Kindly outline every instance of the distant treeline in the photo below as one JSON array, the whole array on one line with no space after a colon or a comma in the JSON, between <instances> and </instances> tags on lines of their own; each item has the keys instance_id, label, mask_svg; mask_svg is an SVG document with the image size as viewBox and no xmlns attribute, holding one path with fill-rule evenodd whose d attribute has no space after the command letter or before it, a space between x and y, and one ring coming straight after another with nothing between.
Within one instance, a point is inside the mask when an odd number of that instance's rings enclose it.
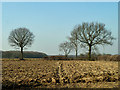
<instances>
[{"instance_id":1,"label":"distant treeline","mask_svg":"<svg viewBox=\"0 0 120 90\"><path fill-rule=\"evenodd\" d=\"M44 59L49 60L88 60L88 57L85 55L81 55L76 58L76 56L74 55L68 55L67 57L63 55L53 55L55 56L50 56L44 57ZM93 56L92 59L93 60L97 59L97 56Z\"/></svg>"},{"instance_id":2,"label":"distant treeline","mask_svg":"<svg viewBox=\"0 0 120 90\"><path fill-rule=\"evenodd\" d=\"M24 51L24 58L42 58L47 56L47 54L39 52L28 51ZM2 51L2 58L19 58L20 56L20 51Z\"/></svg>"},{"instance_id":3,"label":"distant treeline","mask_svg":"<svg viewBox=\"0 0 120 90\"><path fill-rule=\"evenodd\" d=\"M62 56L58 55L60 56L55 55L57 56L53 55L55 56L50 56L44 57L44 59L49 60L89 60L87 56L88 55L81 55L76 58L74 55L70 55L67 57L60 55ZM120 61L120 55L113 55L108 54L104 55L93 55L91 59L94 61L98 61L96 60L102 61L100 60L107 61Z\"/></svg>"}]
</instances>

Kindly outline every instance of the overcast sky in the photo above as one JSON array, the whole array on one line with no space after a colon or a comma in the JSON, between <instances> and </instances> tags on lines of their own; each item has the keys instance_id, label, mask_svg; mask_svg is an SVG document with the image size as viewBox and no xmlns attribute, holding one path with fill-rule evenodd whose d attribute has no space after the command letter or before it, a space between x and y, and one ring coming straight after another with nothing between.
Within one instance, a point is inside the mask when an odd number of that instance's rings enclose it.
<instances>
[{"instance_id":1,"label":"overcast sky","mask_svg":"<svg viewBox=\"0 0 120 90\"><path fill-rule=\"evenodd\" d=\"M43 52L49 55L63 54L60 52L59 51L58 45L63 42L66 41L68 36L70 36L70 33L73 29L75 25L80 24L83 22L97 22L104 23L106 28L107 29L112 32L112 35L117 39L113 42L115 43L111 46L104 46L106 47L101 46L99 47L99 51L100 53L117 54L118 52L118 3L116 2L83 2L58 2L35 2L37 3L31 2L32 3L28 2L17 2L6 2L2 3L2 39L3 37L2 46L3 44L2 49L5 50L16 50L16 49L10 46L8 42L8 37L11 31L14 29L21 27L25 27L29 29L35 36L35 40L31 47L30 47L25 51L36 51ZM84 53L87 51L82 49L81 48L80 53ZM74 51L73 53L70 54L74 54Z\"/></svg>"}]
</instances>

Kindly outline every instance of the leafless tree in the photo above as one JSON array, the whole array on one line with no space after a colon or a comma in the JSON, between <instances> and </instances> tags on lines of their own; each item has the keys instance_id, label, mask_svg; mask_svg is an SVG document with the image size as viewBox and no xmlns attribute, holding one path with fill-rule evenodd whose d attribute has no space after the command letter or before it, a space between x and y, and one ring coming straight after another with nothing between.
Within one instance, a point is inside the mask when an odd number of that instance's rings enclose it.
<instances>
[{"instance_id":1,"label":"leafless tree","mask_svg":"<svg viewBox=\"0 0 120 90\"><path fill-rule=\"evenodd\" d=\"M67 56L68 58L68 54L72 51L73 47L71 43L66 41L66 42L60 44L59 46L59 50L64 52L66 58Z\"/></svg>"},{"instance_id":2,"label":"leafless tree","mask_svg":"<svg viewBox=\"0 0 120 90\"><path fill-rule=\"evenodd\" d=\"M89 52L88 53L88 57L90 61L91 59L91 55L92 47L94 47L98 45L112 45L112 43L113 45L112 40L116 39L112 36L112 33L105 28L105 24L101 23L96 23L92 22L90 23L82 23L82 25L78 25L78 27L76 28L79 35L79 40L83 45L84 46L88 46Z\"/></svg>"},{"instance_id":3,"label":"leafless tree","mask_svg":"<svg viewBox=\"0 0 120 90\"><path fill-rule=\"evenodd\" d=\"M20 60L23 60L23 51L24 47L29 46L31 46L32 42L33 44L34 37L33 33L28 30L30 29L24 28L16 28L18 29L14 29L13 32L12 30L8 38L9 42L11 46L13 46L17 47L15 46L20 47L21 51L21 55Z\"/></svg>"},{"instance_id":4,"label":"leafless tree","mask_svg":"<svg viewBox=\"0 0 120 90\"><path fill-rule=\"evenodd\" d=\"M76 59L78 55L78 49L80 45L80 43L78 39L79 39L78 31L75 29L71 32L71 36L69 37L68 38L73 45L73 47L75 51Z\"/></svg>"}]
</instances>

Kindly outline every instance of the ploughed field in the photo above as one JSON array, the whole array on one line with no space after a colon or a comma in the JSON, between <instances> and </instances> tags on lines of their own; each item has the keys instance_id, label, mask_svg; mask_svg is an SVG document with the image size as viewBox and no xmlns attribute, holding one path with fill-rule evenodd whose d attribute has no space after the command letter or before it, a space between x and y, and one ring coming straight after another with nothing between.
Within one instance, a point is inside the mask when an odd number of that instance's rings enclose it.
<instances>
[{"instance_id":1,"label":"ploughed field","mask_svg":"<svg viewBox=\"0 0 120 90\"><path fill-rule=\"evenodd\" d=\"M118 76L118 62L112 61L77 61L79 60L65 61L46 60L40 59L34 59L32 60L27 60L23 61L15 60L3 60L2 63L2 84L3 88L44 88L117 88L119 83L117 82L119 81Z\"/></svg>"}]
</instances>

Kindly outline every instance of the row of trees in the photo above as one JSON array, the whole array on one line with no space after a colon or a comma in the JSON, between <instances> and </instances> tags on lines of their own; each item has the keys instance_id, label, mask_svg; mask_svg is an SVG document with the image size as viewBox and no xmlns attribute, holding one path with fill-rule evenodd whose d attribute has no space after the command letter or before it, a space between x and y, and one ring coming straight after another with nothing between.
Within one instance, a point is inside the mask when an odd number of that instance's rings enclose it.
<instances>
[{"instance_id":1,"label":"row of trees","mask_svg":"<svg viewBox=\"0 0 120 90\"><path fill-rule=\"evenodd\" d=\"M82 23L82 25L76 25L74 29L71 33L71 35L72 36L68 37L68 41L61 43L59 46L60 51L63 51L64 52L66 57L67 57L69 53L73 50L75 50L76 57L77 59L78 54L78 50L81 48L79 47L83 48L87 48L89 52L88 53L88 57L90 61L91 59L91 53L93 49L96 49L97 45L103 45L107 44L108 45L113 45L112 40L116 40L115 39L112 35L112 33L105 28L105 24L101 23L93 23L95 22L88 23L84 23L86 22ZM32 32L31 32L26 28L18 28L16 29L12 31L11 31L10 35L8 39L11 46L20 47L21 51L21 56L20 58L22 61L23 57L23 49L27 46L31 46L31 44L32 44L34 40L34 36Z\"/></svg>"},{"instance_id":2,"label":"row of trees","mask_svg":"<svg viewBox=\"0 0 120 90\"><path fill-rule=\"evenodd\" d=\"M73 50L75 51L76 59L78 56L78 50L81 48L87 48L88 50L88 59L91 60L91 53L93 49L97 49L97 46L100 45L110 45L114 44L111 42L116 39L112 36L112 33L105 28L105 24L101 23L95 23L93 22L89 23L85 22L80 25L76 25L72 32L71 31L71 35L72 36L68 37L68 41L66 41L60 44L59 46L59 50L64 52L65 56L67 57L69 53Z\"/></svg>"}]
</instances>

